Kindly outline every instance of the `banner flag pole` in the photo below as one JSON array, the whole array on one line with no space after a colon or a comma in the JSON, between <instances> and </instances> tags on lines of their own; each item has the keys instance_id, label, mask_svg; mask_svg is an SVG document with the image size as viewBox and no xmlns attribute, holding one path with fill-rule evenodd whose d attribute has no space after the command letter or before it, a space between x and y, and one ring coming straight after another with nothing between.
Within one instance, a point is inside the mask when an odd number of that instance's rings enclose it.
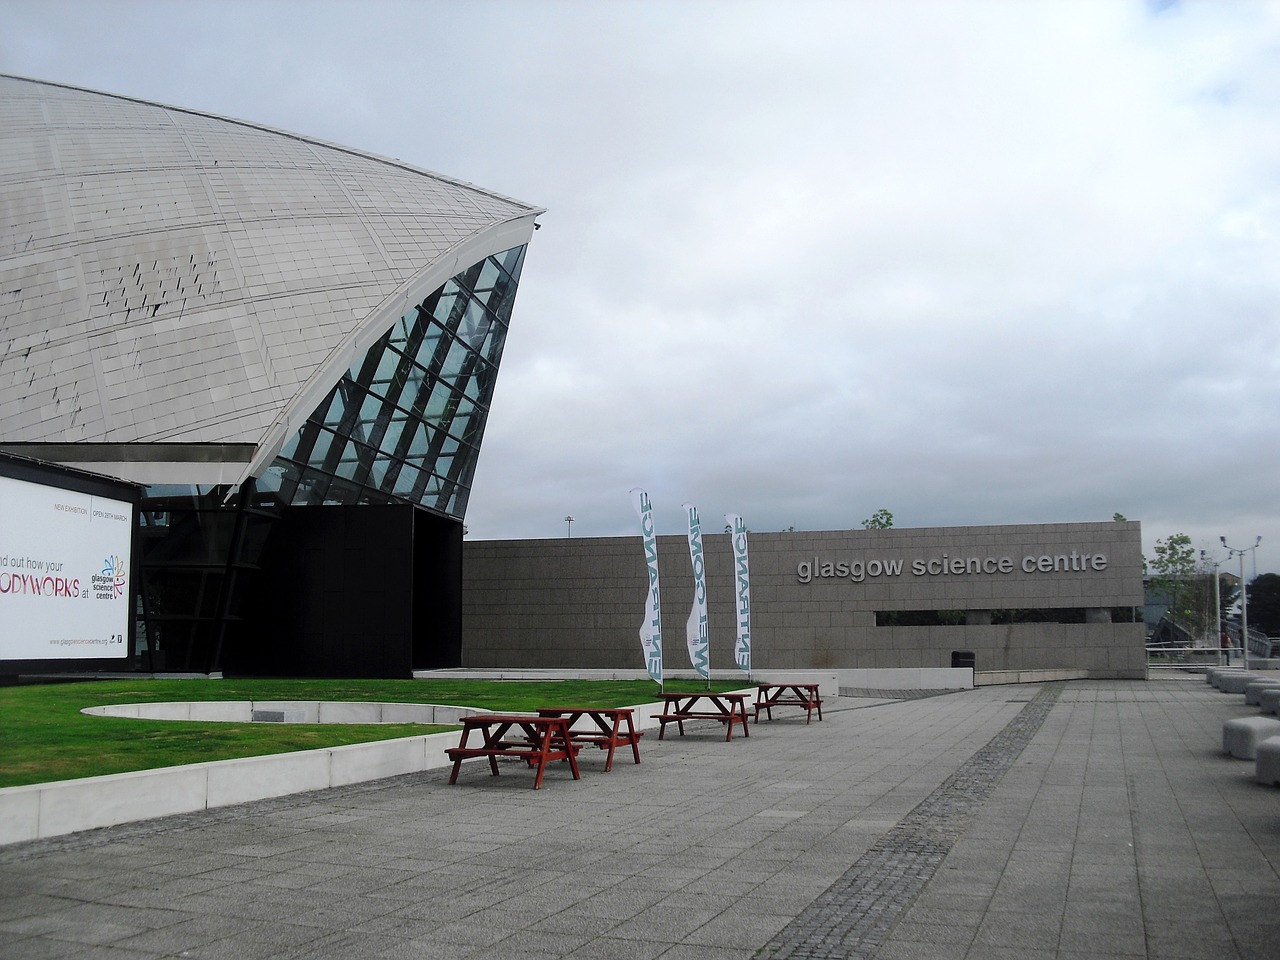
<instances>
[{"instance_id":1,"label":"banner flag pole","mask_svg":"<svg viewBox=\"0 0 1280 960\"><path fill-rule=\"evenodd\" d=\"M688 525L688 540L694 580L694 600L686 625L686 639L690 659L698 675L706 679L708 690L711 684L709 657L709 640L705 562L702 542L700 521L697 508L689 504L684 504Z\"/></svg>"},{"instance_id":2,"label":"banner flag pole","mask_svg":"<svg viewBox=\"0 0 1280 960\"><path fill-rule=\"evenodd\" d=\"M638 629L648 674L664 690L660 597L656 536L652 513L652 504L647 493L638 487L631 490L635 509L639 517L648 573L648 589L644 619Z\"/></svg>"},{"instance_id":3,"label":"banner flag pole","mask_svg":"<svg viewBox=\"0 0 1280 960\"><path fill-rule=\"evenodd\" d=\"M726 515L733 551L736 588L736 610L737 632L734 658L737 666L751 678L750 584L747 541L748 530L742 517L737 515Z\"/></svg>"}]
</instances>

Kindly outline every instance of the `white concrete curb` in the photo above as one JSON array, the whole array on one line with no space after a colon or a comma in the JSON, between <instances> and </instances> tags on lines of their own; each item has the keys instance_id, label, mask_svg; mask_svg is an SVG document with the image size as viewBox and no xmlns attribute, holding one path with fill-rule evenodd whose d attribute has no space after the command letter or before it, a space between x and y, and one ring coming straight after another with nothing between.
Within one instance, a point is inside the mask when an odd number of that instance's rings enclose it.
<instances>
[{"instance_id":1,"label":"white concrete curb","mask_svg":"<svg viewBox=\"0 0 1280 960\"><path fill-rule=\"evenodd\" d=\"M338 724L418 723L457 725L462 717L484 712L477 708L449 705L399 702L353 701L272 701L185 701L106 705L85 708L80 712L90 715L176 721L228 722L236 723L265 722Z\"/></svg>"}]
</instances>

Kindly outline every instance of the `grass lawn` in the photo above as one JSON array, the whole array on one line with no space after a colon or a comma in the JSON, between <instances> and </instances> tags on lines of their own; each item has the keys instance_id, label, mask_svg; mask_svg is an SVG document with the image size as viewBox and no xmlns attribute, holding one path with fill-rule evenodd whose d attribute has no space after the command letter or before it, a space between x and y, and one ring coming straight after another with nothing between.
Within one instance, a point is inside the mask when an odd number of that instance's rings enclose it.
<instances>
[{"instance_id":1,"label":"grass lawn","mask_svg":"<svg viewBox=\"0 0 1280 960\"><path fill-rule=\"evenodd\" d=\"M79 712L83 707L124 703L226 700L308 700L436 703L476 707L497 711L531 711L543 706L622 706L656 700L657 688L651 681L576 681L390 680L159 679L143 678L0 687L0 788L208 761L262 755L413 736L452 728L417 724L304 724L183 722L88 716ZM705 690L706 682L676 680L666 682L667 691ZM737 690L746 684L738 680L713 682L713 690Z\"/></svg>"}]
</instances>

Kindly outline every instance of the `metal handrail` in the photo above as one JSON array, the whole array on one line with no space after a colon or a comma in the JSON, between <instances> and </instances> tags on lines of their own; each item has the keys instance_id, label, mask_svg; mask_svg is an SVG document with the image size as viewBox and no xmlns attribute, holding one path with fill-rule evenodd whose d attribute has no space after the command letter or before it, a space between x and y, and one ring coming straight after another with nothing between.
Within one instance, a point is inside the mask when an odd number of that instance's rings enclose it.
<instances>
[{"instance_id":1,"label":"metal handrail","mask_svg":"<svg viewBox=\"0 0 1280 960\"><path fill-rule=\"evenodd\" d=\"M1202 673L1209 667L1244 663L1244 652L1241 647L1233 646L1225 648L1219 647L1145 646L1147 675L1149 680L1153 671L1176 671Z\"/></svg>"}]
</instances>

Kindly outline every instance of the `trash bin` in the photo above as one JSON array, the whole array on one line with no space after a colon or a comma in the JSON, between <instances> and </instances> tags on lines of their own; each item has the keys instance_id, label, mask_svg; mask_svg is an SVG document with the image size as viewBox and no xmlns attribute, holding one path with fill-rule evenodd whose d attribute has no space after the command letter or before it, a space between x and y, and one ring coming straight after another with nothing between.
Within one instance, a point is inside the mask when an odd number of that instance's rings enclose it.
<instances>
[{"instance_id":1,"label":"trash bin","mask_svg":"<svg viewBox=\"0 0 1280 960\"><path fill-rule=\"evenodd\" d=\"M951 668L975 668L975 654L971 651L952 651L951 656Z\"/></svg>"}]
</instances>

